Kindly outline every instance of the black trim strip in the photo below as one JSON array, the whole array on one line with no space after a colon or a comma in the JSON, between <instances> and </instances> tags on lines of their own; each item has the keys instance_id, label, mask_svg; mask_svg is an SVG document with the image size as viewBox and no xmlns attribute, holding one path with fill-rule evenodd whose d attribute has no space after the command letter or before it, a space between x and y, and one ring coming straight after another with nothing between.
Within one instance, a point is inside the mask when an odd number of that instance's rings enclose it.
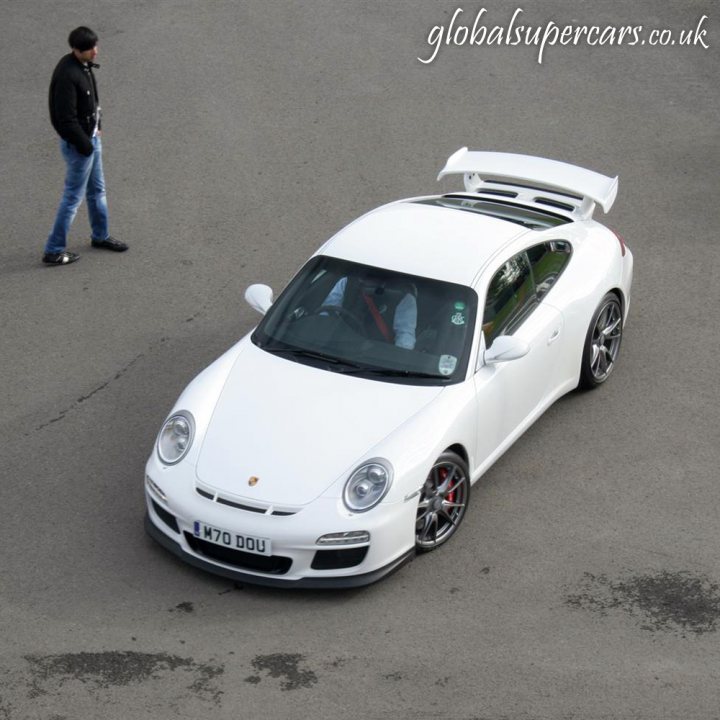
<instances>
[{"instance_id":1,"label":"black trim strip","mask_svg":"<svg viewBox=\"0 0 720 720\"><path fill-rule=\"evenodd\" d=\"M489 179L484 182L515 187L519 187L525 189L538 190L542 192L549 192L577 200L582 201L583 197L569 192L547 187L548 186L543 187L541 184L537 185L532 185L506 181Z\"/></svg>"},{"instance_id":2,"label":"black trim strip","mask_svg":"<svg viewBox=\"0 0 720 720\"><path fill-rule=\"evenodd\" d=\"M466 199L506 206L528 210L536 213L540 215L544 215L564 221L566 223L572 222L572 218L568 218L567 216L541 208L531 206L518 202L514 202L491 198L483 198L481 194L463 193L450 193L440 196L440 198L459 199ZM476 212L482 213L482 209L477 209ZM533 190L538 188L529 188Z\"/></svg>"},{"instance_id":3,"label":"black trim strip","mask_svg":"<svg viewBox=\"0 0 720 720\"><path fill-rule=\"evenodd\" d=\"M266 508L259 508L242 504L217 496L216 502L221 504L243 510L262 514L266 514Z\"/></svg>"}]
</instances>

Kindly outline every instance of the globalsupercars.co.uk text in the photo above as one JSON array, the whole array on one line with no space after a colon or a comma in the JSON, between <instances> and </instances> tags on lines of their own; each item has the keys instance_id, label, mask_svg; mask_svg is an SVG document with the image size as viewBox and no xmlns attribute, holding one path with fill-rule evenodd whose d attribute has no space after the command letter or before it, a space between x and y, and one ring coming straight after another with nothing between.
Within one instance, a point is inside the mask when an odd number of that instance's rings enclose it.
<instances>
[{"instance_id":1,"label":"globalsupercars.co.uk text","mask_svg":"<svg viewBox=\"0 0 720 720\"><path fill-rule=\"evenodd\" d=\"M482 7L474 17L466 14L463 8L459 7L454 12L448 25L434 25L427 35L427 43L430 47L427 56L417 57L421 63L430 64L435 60L443 47L456 46L534 46L538 48L537 61L541 65L548 48L558 46L577 46L583 44L590 46L676 46L710 48L707 33L708 15L702 15L694 25L679 29L651 28L641 25L587 25L559 24L553 21L537 25L523 24L524 9L516 8L507 25L488 25L486 21L487 9Z\"/></svg>"}]
</instances>

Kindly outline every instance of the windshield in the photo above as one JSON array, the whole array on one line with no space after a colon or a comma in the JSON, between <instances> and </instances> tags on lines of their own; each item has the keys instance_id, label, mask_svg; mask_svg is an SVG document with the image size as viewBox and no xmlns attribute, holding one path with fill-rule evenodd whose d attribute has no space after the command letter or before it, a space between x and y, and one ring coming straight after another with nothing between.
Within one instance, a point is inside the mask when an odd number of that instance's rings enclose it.
<instances>
[{"instance_id":1,"label":"windshield","mask_svg":"<svg viewBox=\"0 0 720 720\"><path fill-rule=\"evenodd\" d=\"M252 337L254 343L265 350L293 360L337 372L388 381L417 384L447 384L462 381L466 372L477 308L477 294L469 287L386 270L320 255L311 259L271 307Z\"/></svg>"}]
</instances>

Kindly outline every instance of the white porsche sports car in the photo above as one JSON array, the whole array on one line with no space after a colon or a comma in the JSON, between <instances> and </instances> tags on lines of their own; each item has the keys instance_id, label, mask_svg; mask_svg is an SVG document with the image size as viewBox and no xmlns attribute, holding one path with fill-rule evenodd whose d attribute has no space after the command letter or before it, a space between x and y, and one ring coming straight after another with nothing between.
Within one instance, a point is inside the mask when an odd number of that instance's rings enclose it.
<instances>
[{"instance_id":1,"label":"white porsche sports car","mask_svg":"<svg viewBox=\"0 0 720 720\"><path fill-rule=\"evenodd\" d=\"M472 486L504 451L559 397L577 387L592 388L603 384L615 369L630 301L633 258L620 236L592 219L597 204L608 213L617 193L617 180L572 165L536 157L462 149L452 155L438 177L463 174L464 190L397 201L363 215L321 246L274 302L271 288L255 284L246 291L247 302L265 316L258 326L191 382L170 412L146 466L147 530L157 541L190 564L239 581L285 587L351 587L373 583L420 552L437 548L456 534L467 512Z\"/></svg>"}]
</instances>

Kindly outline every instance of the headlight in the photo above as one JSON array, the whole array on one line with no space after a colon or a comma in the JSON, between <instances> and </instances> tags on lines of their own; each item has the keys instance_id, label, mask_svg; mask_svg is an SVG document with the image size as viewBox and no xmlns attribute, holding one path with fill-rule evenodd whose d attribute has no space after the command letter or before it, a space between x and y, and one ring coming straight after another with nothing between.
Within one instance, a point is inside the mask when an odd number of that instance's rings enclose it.
<instances>
[{"instance_id":1,"label":"headlight","mask_svg":"<svg viewBox=\"0 0 720 720\"><path fill-rule=\"evenodd\" d=\"M182 411L171 416L165 423L159 434L157 442L157 452L160 459L164 464L169 465L175 464L183 458L191 446L194 435L194 419L188 411Z\"/></svg>"},{"instance_id":2,"label":"headlight","mask_svg":"<svg viewBox=\"0 0 720 720\"><path fill-rule=\"evenodd\" d=\"M354 512L364 512L374 507L383 499L390 487L392 480L392 467L388 461L379 458L375 458L358 467L351 475L345 485L343 493L343 500L347 508Z\"/></svg>"}]
</instances>

